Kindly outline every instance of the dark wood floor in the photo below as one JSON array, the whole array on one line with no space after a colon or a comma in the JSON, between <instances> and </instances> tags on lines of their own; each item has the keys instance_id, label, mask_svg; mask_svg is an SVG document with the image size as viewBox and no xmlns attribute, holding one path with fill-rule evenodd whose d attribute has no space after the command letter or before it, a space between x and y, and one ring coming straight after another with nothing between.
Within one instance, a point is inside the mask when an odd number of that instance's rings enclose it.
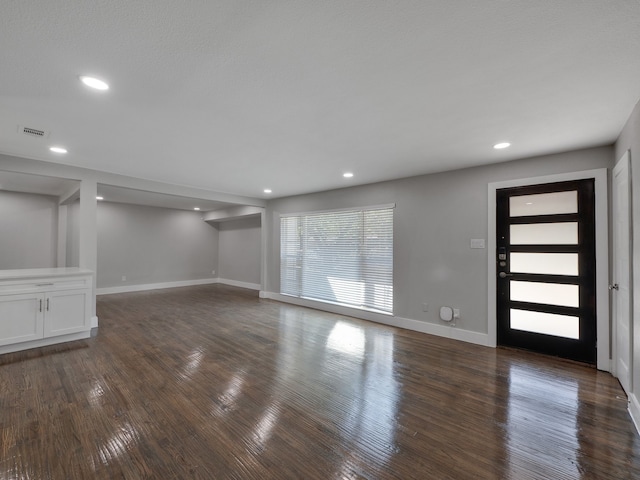
<instances>
[{"instance_id":1,"label":"dark wood floor","mask_svg":"<svg viewBox=\"0 0 640 480\"><path fill-rule=\"evenodd\" d=\"M626 399L615 378L591 368L531 354L476 346L256 298L256 292L216 285L98 297L99 333L86 341L0 356L0 479L192 479L617 479L640 478L640 442L626 411Z\"/></svg>"}]
</instances>

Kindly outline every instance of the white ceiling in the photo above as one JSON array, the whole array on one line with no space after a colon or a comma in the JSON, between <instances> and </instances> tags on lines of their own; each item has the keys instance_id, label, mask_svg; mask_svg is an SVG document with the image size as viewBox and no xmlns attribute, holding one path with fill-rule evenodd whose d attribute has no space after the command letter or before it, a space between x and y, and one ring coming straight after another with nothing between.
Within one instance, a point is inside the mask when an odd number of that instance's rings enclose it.
<instances>
[{"instance_id":1,"label":"white ceiling","mask_svg":"<svg viewBox=\"0 0 640 480\"><path fill-rule=\"evenodd\" d=\"M59 197L65 194L73 192L73 190L79 188L80 182L74 180L44 176L29 174L25 174L14 172L0 171L0 190L27 193L32 193Z\"/></svg>"},{"instance_id":2,"label":"white ceiling","mask_svg":"<svg viewBox=\"0 0 640 480\"><path fill-rule=\"evenodd\" d=\"M187 197L100 184L98 184L98 196L102 196L104 201L120 203L124 203L185 210L193 210L197 207L203 212L223 209L236 206L236 204L191 197ZM74 198L74 192L79 191L80 182L75 180L31 174L26 174L0 170L0 191L7 191L45 195L60 197L69 195Z\"/></svg>"},{"instance_id":3,"label":"white ceiling","mask_svg":"<svg viewBox=\"0 0 640 480\"><path fill-rule=\"evenodd\" d=\"M221 202L159 193L99 184L97 190L99 196L103 197L103 200L109 202L124 203L185 210L193 210L197 206L202 212L222 209L237 206L233 204Z\"/></svg>"},{"instance_id":4,"label":"white ceiling","mask_svg":"<svg viewBox=\"0 0 640 480\"><path fill-rule=\"evenodd\" d=\"M263 198L263 188L273 188L273 197L308 192L613 143L640 96L640 5L637 0L372 0L364 3L339 0L229 0L177 2L170 0L116 0L93 2L74 0L2 0L0 20L0 152L234 194ZM109 92L88 91L76 78L83 73L98 76L111 83ZM47 130L50 137L35 140L17 132L18 125ZM70 151L65 157L48 153L49 145L62 144ZM490 146L505 139L514 145L509 149L495 152ZM352 180L341 177L346 170L356 173Z\"/></svg>"}]
</instances>

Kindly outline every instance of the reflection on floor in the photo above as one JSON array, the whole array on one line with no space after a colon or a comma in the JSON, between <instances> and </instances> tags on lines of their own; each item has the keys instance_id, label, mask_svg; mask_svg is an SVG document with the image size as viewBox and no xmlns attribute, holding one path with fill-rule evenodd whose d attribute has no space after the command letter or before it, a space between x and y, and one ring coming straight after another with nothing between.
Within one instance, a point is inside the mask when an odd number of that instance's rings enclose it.
<instances>
[{"instance_id":1,"label":"reflection on floor","mask_svg":"<svg viewBox=\"0 0 640 480\"><path fill-rule=\"evenodd\" d=\"M85 341L0 356L0 479L187 478L218 479L468 479L613 479L640 478L640 441L627 414L625 396L613 377L588 367L527 353L485 348L256 298L255 292L222 285L203 286L98 297L99 334Z\"/></svg>"}]
</instances>

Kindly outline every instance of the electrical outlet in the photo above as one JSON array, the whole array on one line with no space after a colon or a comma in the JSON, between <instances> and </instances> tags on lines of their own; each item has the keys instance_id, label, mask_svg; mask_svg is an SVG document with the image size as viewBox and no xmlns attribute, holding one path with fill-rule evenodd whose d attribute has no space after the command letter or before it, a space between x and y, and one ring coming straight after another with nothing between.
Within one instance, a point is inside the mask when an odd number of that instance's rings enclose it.
<instances>
[{"instance_id":1,"label":"electrical outlet","mask_svg":"<svg viewBox=\"0 0 640 480\"><path fill-rule=\"evenodd\" d=\"M121 282L122 280L123 282L127 280L127 277L123 275L121 278Z\"/></svg>"},{"instance_id":2,"label":"electrical outlet","mask_svg":"<svg viewBox=\"0 0 640 480\"><path fill-rule=\"evenodd\" d=\"M214 275L216 274L216 271L214 270L212 270L211 274Z\"/></svg>"},{"instance_id":3,"label":"electrical outlet","mask_svg":"<svg viewBox=\"0 0 640 480\"><path fill-rule=\"evenodd\" d=\"M455 319L459 319L460 317L460 309L453 308L453 318Z\"/></svg>"},{"instance_id":4,"label":"electrical outlet","mask_svg":"<svg viewBox=\"0 0 640 480\"><path fill-rule=\"evenodd\" d=\"M428 310L428 303L423 303L422 306L422 310L423 312L427 312Z\"/></svg>"}]
</instances>

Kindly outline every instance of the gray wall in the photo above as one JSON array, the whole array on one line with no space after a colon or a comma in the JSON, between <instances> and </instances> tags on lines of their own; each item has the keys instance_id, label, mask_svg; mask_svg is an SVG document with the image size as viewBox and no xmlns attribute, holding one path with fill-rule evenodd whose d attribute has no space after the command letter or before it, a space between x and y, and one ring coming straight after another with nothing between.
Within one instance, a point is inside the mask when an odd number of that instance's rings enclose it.
<instances>
[{"instance_id":1,"label":"gray wall","mask_svg":"<svg viewBox=\"0 0 640 480\"><path fill-rule=\"evenodd\" d=\"M201 213L188 211L133 205L104 202L99 202L97 214L98 250L97 288L213 278L212 270L217 270L218 232L201 219ZM126 281L122 281L122 276L126 276Z\"/></svg>"},{"instance_id":2,"label":"gray wall","mask_svg":"<svg viewBox=\"0 0 640 480\"><path fill-rule=\"evenodd\" d=\"M56 267L57 258L58 202L56 197L36 194L0 191L0 269L43 268Z\"/></svg>"},{"instance_id":3,"label":"gray wall","mask_svg":"<svg viewBox=\"0 0 640 480\"><path fill-rule=\"evenodd\" d=\"M221 222L217 224L219 235L219 248L218 252L219 264L218 276L223 279L255 284L260 284L261 254L261 221L260 216Z\"/></svg>"},{"instance_id":4,"label":"gray wall","mask_svg":"<svg viewBox=\"0 0 640 480\"><path fill-rule=\"evenodd\" d=\"M394 238L394 316L440 324L437 314L439 306L447 304L461 309L461 318L457 323L458 328L487 334L487 250L470 249L469 244L471 238L488 239L487 224L488 220L488 184L492 182L593 169L612 167L613 147L601 147L529 159L338 190L272 200L268 203L266 217L268 228L267 247L268 255L266 291L279 293L279 214L395 203ZM422 312L423 302L430 304L429 311Z\"/></svg>"},{"instance_id":5,"label":"gray wall","mask_svg":"<svg viewBox=\"0 0 640 480\"><path fill-rule=\"evenodd\" d=\"M640 235L635 234L640 230L640 195L638 191L640 184L640 102L635 107L629 119L615 145L615 162L629 149L630 150L631 166L632 214L632 271L633 293L632 297L633 313L633 337L632 353L633 357L632 380L632 391L636 398L640 398L640 309L634 307L640 304Z\"/></svg>"}]
</instances>

